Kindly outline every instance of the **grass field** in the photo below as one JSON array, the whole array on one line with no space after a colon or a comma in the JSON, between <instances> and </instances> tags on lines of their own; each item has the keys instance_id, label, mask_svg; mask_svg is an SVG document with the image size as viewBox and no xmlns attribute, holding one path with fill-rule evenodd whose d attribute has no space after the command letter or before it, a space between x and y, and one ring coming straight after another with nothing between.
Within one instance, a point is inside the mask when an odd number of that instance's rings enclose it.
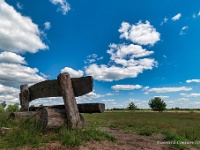
<instances>
[{"instance_id":1,"label":"grass field","mask_svg":"<svg viewBox=\"0 0 200 150\"><path fill-rule=\"evenodd\" d=\"M5 133L0 133L0 149L13 147L18 148L26 146L34 147L38 147L52 141L60 141L63 145L74 146L78 146L88 141L94 140L98 141L105 140L115 141L115 137L112 136L105 132L99 130L98 127L103 127L116 128L128 133L137 133L141 135L150 136L154 133L162 133L165 137L164 141L177 141L184 142L189 141L191 142L200 141L200 113L192 112L165 112L161 113L155 112L143 112L139 111L133 112L128 111L116 112L107 111L103 113L91 114L84 114L86 127L85 129L78 130L76 131L72 130L68 130L64 128L59 130L52 130L48 132L43 132L39 127L35 126L34 122L30 122L22 124L22 122L16 121L7 121L7 114L3 113L0 114L0 127L8 127L13 129ZM179 144L171 145L171 147L180 148L185 148L189 145ZM192 145L192 146L200 148L200 143Z\"/></svg>"},{"instance_id":2,"label":"grass field","mask_svg":"<svg viewBox=\"0 0 200 150\"><path fill-rule=\"evenodd\" d=\"M166 112L162 113L154 112L105 112L107 113L99 114L85 115L86 120L88 120L89 124L95 124L98 126L105 126L114 128L118 128L124 131L125 132L135 132L142 135L146 135L149 136L154 133L161 133L165 135L165 140L168 141L200 141L200 113L190 112L180 112L182 113L176 112ZM184 145L182 145L172 145L170 146L180 147ZM198 144L194 146L199 146L200 146L200 144L198 145Z\"/></svg>"}]
</instances>

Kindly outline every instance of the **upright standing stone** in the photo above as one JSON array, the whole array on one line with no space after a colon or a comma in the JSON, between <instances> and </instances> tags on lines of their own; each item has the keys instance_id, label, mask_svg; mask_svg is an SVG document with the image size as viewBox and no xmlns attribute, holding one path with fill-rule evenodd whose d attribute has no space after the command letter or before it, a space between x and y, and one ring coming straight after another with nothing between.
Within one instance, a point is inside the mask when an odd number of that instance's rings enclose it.
<instances>
[{"instance_id":1,"label":"upright standing stone","mask_svg":"<svg viewBox=\"0 0 200 150\"><path fill-rule=\"evenodd\" d=\"M64 102L66 113L66 119L68 127L72 129L80 128L82 127L82 123L80 118L78 109L77 104L76 102L74 93L70 76L68 73L62 73L58 75L58 80L61 88L61 92Z\"/></svg>"},{"instance_id":2,"label":"upright standing stone","mask_svg":"<svg viewBox=\"0 0 200 150\"><path fill-rule=\"evenodd\" d=\"M28 111L30 98L30 94L29 89L27 84L25 85L21 85L20 88L20 95L19 93L21 107L21 111Z\"/></svg>"}]
</instances>

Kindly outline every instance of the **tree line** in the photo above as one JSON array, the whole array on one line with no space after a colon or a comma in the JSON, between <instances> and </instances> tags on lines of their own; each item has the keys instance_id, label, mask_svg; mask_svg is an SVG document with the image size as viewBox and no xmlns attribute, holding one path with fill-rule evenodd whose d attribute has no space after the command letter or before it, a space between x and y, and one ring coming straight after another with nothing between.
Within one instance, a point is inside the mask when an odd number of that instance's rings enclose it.
<instances>
[{"instance_id":1,"label":"tree line","mask_svg":"<svg viewBox=\"0 0 200 150\"><path fill-rule=\"evenodd\" d=\"M5 111L10 112L14 112L19 111L19 103L16 103L12 105L8 105L8 107L5 101L1 103L0 104L0 113ZM7 106L7 107L6 108L6 106Z\"/></svg>"},{"instance_id":2,"label":"tree line","mask_svg":"<svg viewBox=\"0 0 200 150\"><path fill-rule=\"evenodd\" d=\"M167 105L166 104L160 97L155 97L155 98L150 100L148 104L149 106L153 111L157 111L161 112L165 110ZM129 110L138 110L137 106L132 102L131 102L127 108Z\"/></svg>"}]
</instances>

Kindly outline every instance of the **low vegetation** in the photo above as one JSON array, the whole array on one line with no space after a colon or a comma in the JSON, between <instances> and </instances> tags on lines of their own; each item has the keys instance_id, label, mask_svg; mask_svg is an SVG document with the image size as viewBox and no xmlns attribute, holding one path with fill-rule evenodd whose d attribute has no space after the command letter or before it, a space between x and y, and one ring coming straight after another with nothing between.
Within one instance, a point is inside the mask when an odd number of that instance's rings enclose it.
<instances>
[{"instance_id":1,"label":"low vegetation","mask_svg":"<svg viewBox=\"0 0 200 150\"><path fill-rule=\"evenodd\" d=\"M51 142L56 141L60 142L61 144L69 147L73 147L78 146L88 141L94 140L98 141L107 140L111 141L115 141L115 138L106 132L101 131L95 126L86 125L86 128L77 130L69 130L66 128L47 130L49 131L43 131L37 123L33 120L28 121L24 120L7 120L9 113L7 112L2 112L4 113L0 113L0 127L5 127L11 129L0 131L0 149L13 149L11 148L19 149L22 147L31 147L36 148L44 145Z\"/></svg>"},{"instance_id":2,"label":"low vegetation","mask_svg":"<svg viewBox=\"0 0 200 150\"><path fill-rule=\"evenodd\" d=\"M108 111L102 114L85 114L85 120L87 120L91 125L92 123L96 126L100 127L104 126L112 128L117 128L124 131L124 132L133 133L137 133L143 135L149 136L153 134L154 133L160 133L164 135L165 137L165 141L187 142L185 141L193 142L200 141L200 125L199 123L200 113L198 113L187 111L183 112L171 111L161 113L149 111L113 111ZM177 148L184 148L188 146L189 145L179 144L172 144L169 146ZM192 145L197 147L200 148L200 143Z\"/></svg>"},{"instance_id":3,"label":"low vegetation","mask_svg":"<svg viewBox=\"0 0 200 150\"><path fill-rule=\"evenodd\" d=\"M5 104L0 107L0 129L2 127L11 128L8 130L0 130L0 145L0 149L13 149L11 148L20 149L23 147L31 147L36 148L44 145L51 142L58 142L65 146L72 147L78 146L88 141L96 140L97 141L107 140L112 141L116 141L115 137L111 136L106 132L100 130L101 127L105 127L114 128L121 130L126 133L137 133L141 135L150 136L155 133L159 133L164 135L164 141L174 142L178 142L177 144L172 144L168 146L181 149L182 148L186 148L190 146L200 148L200 143L191 145L180 144L180 142L196 142L200 141L200 126L199 121L200 115L199 111L190 110L186 111L179 109L167 110L162 113L157 112L149 110L139 110L134 104L130 104L128 109L117 111L107 111L103 113L89 114L82 114L85 119L85 128L78 130L69 130L66 128L56 129L47 131L43 131L40 127L34 120L24 121L26 120L8 120L9 111L15 110L17 105L10 107L5 112Z\"/></svg>"}]
</instances>

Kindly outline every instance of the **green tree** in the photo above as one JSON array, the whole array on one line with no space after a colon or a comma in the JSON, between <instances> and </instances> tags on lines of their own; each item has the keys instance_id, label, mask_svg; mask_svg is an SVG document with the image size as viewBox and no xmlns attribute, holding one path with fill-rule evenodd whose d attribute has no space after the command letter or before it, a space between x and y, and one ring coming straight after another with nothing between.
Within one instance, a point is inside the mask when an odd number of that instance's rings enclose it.
<instances>
[{"instance_id":1,"label":"green tree","mask_svg":"<svg viewBox=\"0 0 200 150\"><path fill-rule=\"evenodd\" d=\"M19 111L19 106L18 105L20 104L15 103L17 104L12 105L8 105L7 109L5 110L9 112L14 112Z\"/></svg>"},{"instance_id":2,"label":"green tree","mask_svg":"<svg viewBox=\"0 0 200 150\"><path fill-rule=\"evenodd\" d=\"M4 101L0 104L4 109L6 106L6 102Z\"/></svg>"},{"instance_id":3,"label":"green tree","mask_svg":"<svg viewBox=\"0 0 200 150\"><path fill-rule=\"evenodd\" d=\"M5 111L2 105L0 105L0 113L1 113Z\"/></svg>"},{"instance_id":4,"label":"green tree","mask_svg":"<svg viewBox=\"0 0 200 150\"><path fill-rule=\"evenodd\" d=\"M137 109L137 105L136 107L135 105L132 101L130 104L129 102L129 105L127 109L130 110L136 110Z\"/></svg>"},{"instance_id":5,"label":"green tree","mask_svg":"<svg viewBox=\"0 0 200 150\"><path fill-rule=\"evenodd\" d=\"M148 104L149 104L150 108L154 111L160 111L161 112L165 110L167 105L166 104L160 97L155 97L155 98L150 100Z\"/></svg>"}]
</instances>

